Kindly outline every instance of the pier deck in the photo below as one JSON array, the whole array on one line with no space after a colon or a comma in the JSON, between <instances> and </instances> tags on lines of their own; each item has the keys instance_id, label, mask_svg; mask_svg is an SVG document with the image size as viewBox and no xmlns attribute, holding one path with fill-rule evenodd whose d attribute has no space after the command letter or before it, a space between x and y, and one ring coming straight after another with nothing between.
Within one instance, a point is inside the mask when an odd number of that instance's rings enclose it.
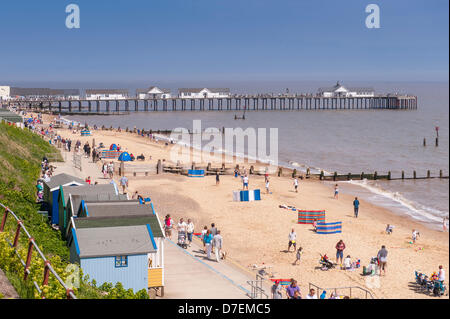
<instances>
[{"instance_id":1,"label":"pier deck","mask_svg":"<svg viewBox=\"0 0 450 319\"><path fill-rule=\"evenodd\" d=\"M38 99L29 100L24 99L10 100L5 103L9 106L13 106L23 110L59 113L64 114L80 113L87 114L102 114L106 115L131 112L184 111L234 111L289 110L417 110L417 96L405 95L395 95L387 94L370 97L327 97L311 95L287 95L279 96L251 95L235 96L224 98L181 98L177 97L162 99L140 99L134 98L103 100L80 99L76 100Z\"/></svg>"}]
</instances>

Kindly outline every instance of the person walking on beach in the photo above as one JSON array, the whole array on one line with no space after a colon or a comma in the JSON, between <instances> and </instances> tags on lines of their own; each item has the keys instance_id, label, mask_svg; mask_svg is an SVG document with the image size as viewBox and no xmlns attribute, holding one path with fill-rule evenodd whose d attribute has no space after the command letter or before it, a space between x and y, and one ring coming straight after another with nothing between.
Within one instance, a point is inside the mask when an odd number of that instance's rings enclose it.
<instances>
[{"instance_id":1,"label":"person walking on beach","mask_svg":"<svg viewBox=\"0 0 450 319\"><path fill-rule=\"evenodd\" d=\"M195 227L194 224L191 219L188 219L187 224L186 230L187 232L187 239L189 243L188 245L191 246L194 230Z\"/></svg>"},{"instance_id":2,"label":"person walking on beach","mask_svg":"<svg viewBox=\"0 0 450 319\"><path fill-rule=\"evenodd\" d=\"M295 292L298 292L300 295L300 289L297 284L297 281L293 279L291 279L291 283L286 289L286 293L287 299L294 299Z\"/></svg>"},{"instance_id":3,"label":"person walking on beach","mask_svg":"<svg viewBox=\"0 0 450 319\"><path fill-rule=\"evenodd\" d=\"M210 259L211 255L211 251L212 247L211 247L213 236L210 230L207 230L206 235L205 233L204 241L206 249L207 259Z\"/></svg>"},{"instance_id":4,"label":"person walking on beach","mask_svg":"<svg viewBox=\"0 0 450 319\"><path fill-rule=\"evenodd\" d=\"M266 193L269 194L270 193L269 188L269 180L267 177L265 184L266 189Z\"/></svg>"},{"instance_id":5,"label":"person walking on beach","mask_svg":"<svg viewBox=\"0 0 450 319\"><path fill-rule=\"evenodd\" d=\"M337 199L338 199L339 190L338 188L338 184L336 184L334 190L334 198Z\"/></svg>"},{"instance_id":6,"label":"person walking on beach","mask_svg":"<svg viewBox=\"0 0 450 319\"><path fill-rule=\"evenodd\" d=\"M129 185L128 182L128 178L126 176L122 176L120 180L120 185L121 185L123 190L123 194L125 194L126 187L127 189Z\"/></svg>"},{"instance_id":7,"label":"person walking on beach","mask_svg":"<svg viewBox=\"0 0 450 319\"><path fill-rule=\"evenodd\" d=\"M288 252L290 252L290 247L293 246L294 248L294 253L296 250L296 237L297 235L294 229L293 227L288 237L289 239L288 248Z\"/></svg>"},{"instance_id":8,"label":"person walking on beach","mask_svg":"<svg viewBox=\"0 0 450 319\"><path fill-rule=\"evenodd\" d=\"M220 177L219 172L216 172L216 185L219 185L220 183Z\"/></svg>"},{"instance_id":9,"label":"person walking on beach","mask_svg":"<svg viewBox=\"0 0 450 319\"><path fill-rule=\"evenodd\" d=\"M358 217L359 205L359 201L357 197L355 197L355 200L353 201L354 211L354 215L356 219Z\"/></svg>"},{"instance_id":10,"label":"person walking on beach","mask_svg":"<svg viewBox=\"0 0 450 319\"><path fill-rule=\"evenodd\" d=\"M222 245L223 243L223 239L221 235L220 234L220 230L217 230L216 236L215 234L213 238L213 243L216 260L218 262L220 261Z\"/></svg>"},{"instance_id":11,"label":"person walking on beach","mask_svg":"<svg viewBox=\"0 0 450 319\"><path fill-rule=\"evenodd\" d=\"M247 175L244 175L243 180L243 190L247 189L248 190L249 179Z\"/></svg>"},{"instance_id":12,"label":"person walking on beach","mask_svg":"<svg viewBox=\"0 0 450 319\"><path fill-rule=\"evenodd\" d=\"M343 263L343 252L346 247L345 244L342 239L336 244L336 262L337 264L341 264ZM340 259L340 263L339 263L339 259Z\"/></svg>"},{"instance_id":13,"label":"person walking on beach","mask_svg":"<svg viewBox=\"0 0 450 319\"><path fill-rule=\"evenodd\" d=\"M108 172L110 179L112 179L114 174L114 165L112 161L108 164Z\"/></svg>"},{"instance_id":14,"label":"person walking on beach","mask_svg":"<svg viewBox=\"0 0 450 319\"><path fill-rule=\"evenodd\" d=\"M271 290L272 292L272 299L282 299L283 293L283 288L281 284L280 285L280 280L276 280L273 285Z\"/></svg>"},{"instance_id":15,"label":"person walking on beach","mask_svg":"<svg viewBox=\"0 0 450 319\"><path fill-rule=\"evenodd\" d=\"M413 229L412 232L412 242L414 245L416 241L418 236L420 236L420 234L417 230Z\"/></svg>"},{"instance_id":16,"label":"person walking on beach","mask_svg":"<svg viewBox=\"0 0 450 319\"><path fill-rule=\"evenodd\" d=\"M201 238L203 245L203 249L204 253L206 253L206 249L205 238L207 231L208 231L207 226L204 226L204 227L201 234Z\"/></svg>"},{"instance_id":17,"label":"person walking on beach","mask_svg":"<svg viewBox=\"0 0 450 319\"><path fill-rule=\"evenodd\" d=\"M296 193L298 193L298 179L296 176L294 179L293 185L294 183L294 188Z\"/></svg>"},{"instance_id":18,"label":"person walking on beach","mask_svg":"<svg viewBox=\"0 0 450 319\"><path fill-rule=\"evenodd\" d=\"M212 222L211 227L211 229L210 230L212 235L215 236L217 233L217 229L214 222L213 224Z\"/></svg>"},{"instance_id":19,"label":"person walking on beach","mask_svg":"<svg viewBox=\"0 0 450 319\"><path fill-rule=\"evenodd\" d=\"M297 261L300 262L301 260L302 251L302 247L299 247L296 254L296 259L293 264L294 265L298 264L297 263Z\"/></svg>"},{"instance_id":20,"label":"person walking on beach","mask_svg":"<svg viewBox=\"0 0 450 319\"><path fill-rule=\"evenodd\" d=\"M167 214L165 218L164 223L165 236L171 239L171 235L173 226L173 221L170 216L170 214Z\"/></svg>"},{"instance_id":21,"label":"person walking on beach","mask_svg":"<svg viewBox=\"0 0 450 319\"><path fill-rule=\"evenodd\" d=\"M442 265L439 266L438 276L438 280L443 284L445 279L445 270L444 270Z\"/></svg>"},{"instance_id":22,"label":"person walking on beach","mask_svg":"<svg viewBox=\"0 0 450 319\"><path fill-rule=\"evenodd\" d=\"M377 256L379 264L380 272L380 277L383 270L385 276L386 273L387 257L388 252L386 249L385 245L382 245L381 249L378 251Z\"/></svg>"},{"instance_id":23,"label":"person walking on beach","mask_svg":"<svg viewBox=\"0 0 450 319\"><path fill-rule=\"evenodd\" d=\"M444 217L443 220L443 232L446 232L448 230L447 223L448 217Z\"/></svg>"},{"instance_id":24,"label":"person walking on beach","mask_svg":"<svg viewBox=\"0 0 450 319\"><path fill-rule=\"evenodd\" d=\"M108 166L106 162L105 162L102 167L102 172L105 180L106 179L108 178Z\"/></svg>"}]
</instances>

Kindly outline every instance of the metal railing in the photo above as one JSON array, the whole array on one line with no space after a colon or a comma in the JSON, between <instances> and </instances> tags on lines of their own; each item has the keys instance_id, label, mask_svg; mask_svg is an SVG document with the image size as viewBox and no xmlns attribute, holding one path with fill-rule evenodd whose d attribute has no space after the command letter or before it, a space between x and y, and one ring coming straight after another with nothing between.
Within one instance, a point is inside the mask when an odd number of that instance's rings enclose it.
<instances>
[{"instance_id":1,"label":"metal railing","mask_svg":"<svg viewBox=\"0 0 450 319\"><path fill-rule=\"evenodd\" d=\"M375 299L374 298L371 292L366 289L363 288L358 286L340 287L330 288L322 288L314 284L310 283L309 284L309 289L314 288L315 288L317 292L317 296L319 297L321 291L334 291L335 295L338 295L338 290L350 290L348 295L351 299L352 297L352 289L355 290L361 291L365 295L365 299L369 299L368 296L371 299Z\"/></svg>"},{"instance_id":2,"label":"metal railing","mask_svg":"<svg viewBox=\"0 0 450 319\"><path fill-rule=\"evenodd\" d=\"M265 278L258 274L256 274L256 280L248 281L246 282L250 285L251 289L251 292L249 297L252 299L268 299L269 297L265 292L262 286L265 279Z\"/></svg>"},{"instance_id":3,"label":"metal railing","mask_svg":"<svg viewBox=\"0 0 450 319\"><path fill-rule=\"evenodd\" d=\"M56 272L52 266L50 262L45 256L39 248L34 239L27 230L25 226L22 221L18 218L16 214L7 207L0 203L0 206L4 209L4 213L1 221L0 228L0 232L4 232L8 215L11 214L17 222L17 226L14 239L12 243L7 239L10 246L14 248L15 253L24 267L24 280L26 281L30 273L31 260L33 249L37 251L39 257L44 261L44 265L43 280L42 285L47 285L48 283L50 274L52 274L66 291L67 299L77 299L72 289L70 289ZM28 246L27 256L25 262L19 254L17 250L19 238L21 231L25 233L28 238L29 243ZM33 279L33 284L42 297L42 298L46 298L43 292L39 287L38 283Z\"/></svg>"}]
</instances>

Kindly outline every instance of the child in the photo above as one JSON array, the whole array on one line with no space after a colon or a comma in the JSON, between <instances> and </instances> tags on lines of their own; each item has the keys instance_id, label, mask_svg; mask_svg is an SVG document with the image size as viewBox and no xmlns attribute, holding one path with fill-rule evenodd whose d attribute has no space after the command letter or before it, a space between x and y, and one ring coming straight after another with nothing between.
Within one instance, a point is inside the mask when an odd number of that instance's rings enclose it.
<instances>
[{"instance_id":1,"label":"child","mask_svg":"<svg viewBox=\"0 0 450 319\"><path fill-rule=\"evenodd\" d=\"M337 199L338 199L338 192L339 194L338 184L336 184L335 187L334 198Z\"/></svg>"},{"instance_id":2,"label":"child","mask_svg":"<svg viewBox=\"0 0 450 319\"><path fill-rule=\"evenodd\" d=\"M300 263L301 259L302 251L302 247L299 247L297 251L296 258L296 259L293 264L294 265L298 264L297 263L298 260Z\"/></svg>"},{"instance_id":3,"label":"child","mask_svg":"<svg viewBox=\"0 0 450 319\"><path fill-rule=\"evenodd\" d=\"M266 193L269 194L269 179L267 179L265 185L266 189Z\"/></svg>"},{"instance_id":4,"label":"child","mask_svg":"<svg viewBox=\"0 0 450 319\"><path fill-rule=\"evenodd\" d=\"M313 223L314 231L317 232L317 219L314 219Z\"/></svg>"},{"instance_id":5,"label":"child","mask_svg":"<svg viewBox=\"0 0 450 319\"><path fill-rule=\"evenodd\" d=\"M412 234L412 243L415 243L417 239L417 236L420 236L420 234L417 230L413 229Z\"/></svg>"}]
</instances>

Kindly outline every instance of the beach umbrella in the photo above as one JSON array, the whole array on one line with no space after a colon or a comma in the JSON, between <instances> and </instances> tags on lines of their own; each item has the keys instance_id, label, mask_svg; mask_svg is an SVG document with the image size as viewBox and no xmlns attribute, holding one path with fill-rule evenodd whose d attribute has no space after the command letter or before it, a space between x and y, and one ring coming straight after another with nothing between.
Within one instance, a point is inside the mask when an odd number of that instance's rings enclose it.
<instances>
[{"instance_id":1,"label":"beach umbrella","mask_svg":"<svg viewBox=\"0 0 450 319\"><path fill-rule=\"evenodd\" d=\"M129 153L125 152L122 152L119 157L118 160L121 161L131 161L131 155L130 157Z\"/></svg>"},{"instance_id":2,"label":"beach umbrella","mask_svg":"<svg viewBox=\"0 0 450 319\"><path fill-rule=\"evenodd\" d=\"M117 150L117 145L115 144L111 144L110 149L111 150Z\"/></svg>"}]
</instances>

